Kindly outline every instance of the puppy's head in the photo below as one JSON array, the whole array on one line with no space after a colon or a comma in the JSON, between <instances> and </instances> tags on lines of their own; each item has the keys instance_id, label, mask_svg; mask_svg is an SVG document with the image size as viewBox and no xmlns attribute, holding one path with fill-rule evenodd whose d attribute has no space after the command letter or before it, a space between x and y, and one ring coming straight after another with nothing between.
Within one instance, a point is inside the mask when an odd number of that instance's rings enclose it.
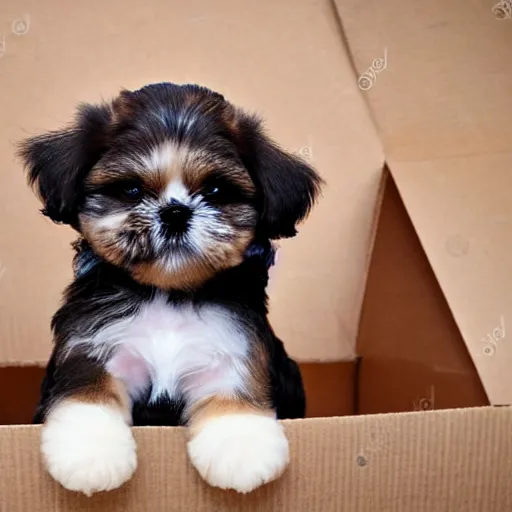
<instances>
[{"instance_id":1,"label":"puppy's head","mask_svg":"<svg viewBox=\"0 0 512 512\"><path fill-rule=\"evenodd\" d=\"M80 232L100 257L126 270L139 282L165 288L190 288L200 285L221 271L239 264L252 241L257 237L272 239L294 236L296 224L308 214L318 192L321 180L305 163L280 149L266 137L257 118L243 114L220 95L198 85L153 84L134 92L124 91L111 103L97 106L81 105L73 124L67 129L32 138L23 143L20 152L28 170L29 179L44 203L43 212L56 222L67 223Z\"/></svg>"}]
</instances>

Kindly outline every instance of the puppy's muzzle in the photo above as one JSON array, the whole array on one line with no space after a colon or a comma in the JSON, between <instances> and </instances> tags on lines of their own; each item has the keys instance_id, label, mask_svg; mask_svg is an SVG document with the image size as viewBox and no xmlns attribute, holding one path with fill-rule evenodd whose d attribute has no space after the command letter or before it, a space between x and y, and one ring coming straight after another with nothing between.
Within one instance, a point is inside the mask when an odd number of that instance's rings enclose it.
<instances>
[{"instance_id":1,"label":"puppy's muzzle","mask_svg":"<svg viewBox=\"0 0 512 512\"><path fill-rule=\"evenodd\" d=\"M168 235L183 234L187 230L192 213L189 207L178 202L172 202L160 210L159 214L164 232Z\"/></svg>"}]
</instances>

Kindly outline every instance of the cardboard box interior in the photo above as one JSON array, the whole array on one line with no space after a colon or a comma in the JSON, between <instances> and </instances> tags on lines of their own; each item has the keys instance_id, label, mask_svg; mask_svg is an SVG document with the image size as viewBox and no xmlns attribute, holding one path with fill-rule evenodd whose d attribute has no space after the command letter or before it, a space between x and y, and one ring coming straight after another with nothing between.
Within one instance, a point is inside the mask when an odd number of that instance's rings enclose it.
<instances>
[{"instance_id":1,"label":"cardboard box interior","mask_svg":"<svg viewBox=\"0 0 512 512\"><path fill-rule=\"evenodd\" d=\"M262 113L273 136L285 147L309 159L328 182L324 197L296 239L284 243L270 289L273 324L291 354L301 362L308 398L309 420L285 422L292 444L292 464L284 478L246 499L205 488L186 462L182 429L137 429L141 466L134 481L118 492L87 500L59 490L40 469L37 427L0 426L1 473L0 492L9 511L28 510L37 499L42 510L181 510L185 502L193 510L258 510L414 510L511 510L512 413L508 407L461 408L512 404L512 348L506 335L512 312L510 236L512 232L511 73L512 19L495 16L492 2L457 0L408 1L306 0L277 2L197 1L185 4L154 2L148 4L89 1L86 5L8 0L0 5L0 21L6 34L0 68L0 160L3 186L0 190L0 424L28 424L50 347L49 319L71 274L69 244L73 234L37 216L38 204L27 189L18 163L13 158L13 141L66 123L76 102L114 95L120 87L134 88L153 81L198 82L223 92L231 101ZM15 20L30 22L28 32L13 33Z\"/></svg>"}]
</instances>

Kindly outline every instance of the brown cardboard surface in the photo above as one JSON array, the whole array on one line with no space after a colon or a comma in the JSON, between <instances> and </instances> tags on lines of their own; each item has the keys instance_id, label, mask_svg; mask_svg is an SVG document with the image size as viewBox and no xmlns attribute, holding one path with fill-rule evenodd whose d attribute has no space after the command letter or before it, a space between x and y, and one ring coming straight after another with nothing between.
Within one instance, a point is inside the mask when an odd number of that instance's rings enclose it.
<instances>
[{"instance_id":1,"label":"brown cardboard surface","mask_svg":"<svg viewBox=\"0 0 512 512\"><path fill-rule=\"evenodd\" d=\"M306 406L306 417L310 418L317 417L329 417L356 414L356 376L358 369L358 361L349 362L321 363L301 363L300 368L304 384L307 401Z\"/></svg>"},{"instance_id":2,"label":"brown cardboard surface","mask_svg":"<svg viewBox=\"0 0 512 512\"><path fill-rule=\"evenodd\" d=\"M512 509L512 488L509 481L512 468L512 411L508 408L466 409L284 422L291 444L292 464L281 479L246 496L209 488L198 477L186 459L184 430L171 428L136 429L135 434L139 448L139 467L134 480L118 491L87 498L61 490L40 468L38 445L40 430L36 427L0 427L0 475L0 511L5 512L51 512L108 510L112 512L167 511L280 511L285 510L335 512L343 511L418 512L460 511L469 512L504 512Z\"/></svg>"},{"instance_id":3,"label":"brown cardboard surface","mask_svg":"<svg viewBox=\"0 0 512 512\"><path fill-rule=\"evenodd\" d=\"M511 58L512 34L510 19L499 19L494 8L500 3L510 5L509 1L489 0L432 0L421 2L406 0L368 0L363 3L358 0L335 0L351 55L359 76L368 72L370 81L365 84L365 95L377 124L387 157L396 160L419 160L460 155L499 153L510 151L512 98L509 92L512 88ZM377 74L369 70L376 59L382 59L386 53L386 69Z\"/></svg>"},{"instance_id":4,"label":"brown cardboard surface","mask_svg":"<svg viewBox=\"0 0 512 512\"><path fill-rule=\"evenodd\" d=\"M354 78L330 0L311 0L272 2L241 2L234 0L179 2L107 2L92 0L86 4L31 0L4 0L0 6L0 32L5 35L5 52L0 61L0 109L3 118L0 127L0 261L4 271L0 283L0 359L7 363L46 361L50 346L49 319L59 303L60 293L71 277L70 230L55 226L38 215L39 204L27 188L18 162L14 162L14 143L24 137L64 125L79 101L95 101L115 95L121 87L134 88L154 81L197 82L220 91L233 102L264 115L269 131L283 146L311 160L329 184L322 199L296 240L284 242L271 288L272 321L278 334L284 339L291 354L303 361L333 361L353 358L374 208L383 158L379 141ZM16 20L28 23L28 31L21 35L12 34L12 25Z\"/></svg>"},{"instance_id":5,"label":"brown cardboard surface","mask_svg":"<svg viewBox=\"0 0 512 512\"><path fill-rule=\"evenodd\" d=\"M510 284L512 261L509 256L512 225L512 155L500 154L412 163L393 163L392 172L407 209L476 367L491 403L497 405L512 404L512 387L510 377L510 368L512 364L512 348L507 337L507 324L512 314L512 291Z\"/></svg>"},{"instance_id":6,"label":"brown cardboard surface","mask_svg":"<svg viewBox=\"0 0 512 512\"><path fill-rule=\"evenodd\" d=\"M448 310L441 314L439 294L428 292L420 271L410 283L396 271L388 274L394 279L398 294L424 292L422 297L413 297L400 310L390 294L390 301L381 307L395 318L363 326L361 356L368 355L367 339L373 339L371 350L392 350L387 359L411 358L431 366L437 373L459 371L472 366L455 341L456 331L460 331L492 405L512 404L512 388L509 372L512 354L506 338L507 308L512 302L506 276L511 275L508 254L510 227L511 133L509 118L512 111L510 57L512 33L509 29L510 16L500 17L495 3L459 0L435 0L421 3L399 0L384 3L372 0L364 4L350 0L335 2L356 72L379 131L388 163L428 258L423 264L423 274L431 265L455 321L449 328ZM390 235L386 248L408 274L422 250L398 257ZM403 350L406 337L411 337L411 349ZM384 297L384 291L373 291L374 298ZM377 337L386 337L386 343L375 343ZM380 277L390 290L385 272ZM381 250L383 263L388 258ZM385 313L375 313L383 320Z\"/></svg>"},{"instance_id":7,"label":"brown cardboard surface","mask_svg":"<svg viewBox=\"0 0 512 512\"><path fill-rule=\"evenodd\" d=\"M364 299L358 342L358 352L361 358L358 380L358 396L357 411L362 414L383 412L404 411L426 408L447 408L486 405L488 400L466 346L441 289L429 263L392 178L388 177L386 181ZM436 209L439 196L434 194ZM423 211L431 212L434 207L430 206Z\"/></svg>"},{"instance_id":8,"label":"brown cardboard surface","mask_svg":"<svg viewBox=\"0 0 512 512\"><path fill-rule=\"evenodd\" d=\"M306 417L328 417L355 414L357 362L337 362L335 363L301 363L300 368L303 379L307 402ZM41 384L44 374L44 368L35 366L0 367L0 425L31 424L39 398Z\"/></svg>"},{"instance_id":9,"label":"brown cardboard surface","mask_svg":"<svg viewBox=\"0 0 512 512\"><path fill-rule=\"evenodd\" d=\"M32 424L36 408L39 401L41 384L44 376L44 367L25 366L23 367L0 367L0 425L25 424Z\"/></svg>"},{"instance_id":10,"label":"brown cardboard surface","mask_svg":"<svg viewBox=\"0 0 512 512\"><path fill-rule=\"evenodd\" d=\"M358 414L368 414L446 409L485 406L489 403L484 390L476 372L451 372L444 369L417 361L392 358L377 358L367 357L361 360L357 385L358 391L358 400L356 408Z\"/></svg>"}]
</instances>

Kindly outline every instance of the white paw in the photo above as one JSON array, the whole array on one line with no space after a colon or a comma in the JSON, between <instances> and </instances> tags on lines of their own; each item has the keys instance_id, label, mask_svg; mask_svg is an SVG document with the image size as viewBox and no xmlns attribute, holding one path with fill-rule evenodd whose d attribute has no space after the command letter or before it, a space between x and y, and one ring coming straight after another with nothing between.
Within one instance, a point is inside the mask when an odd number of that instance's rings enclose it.
<instances>
[{"instance_id":1,"label":"white paw","mask_svg":"<svg viewBox=\"0 0 512 512\"><path fill-rule=\"evenodd\" d=\"M188 452L192 463L201 475L210 485L224 489L232 489L241 493L247 493L266 483L278 478L284 471L289 461L289 447L282 426L273 418L251 414L230 414L208 420L199 432L188 444Z\"/></svg>"},{"instance_id":2,"label":"white paw","mask_svg":"<svg viewBox=\"0 0 512 512\"><path fill-rule=\"evenodd\" d=\"M109 490L117 488L130 479L137 466L136 445L130 429L120 412L111 406L66 401L58 405L50 414L42 430L41 449L44 461L50 475L68 490L81 492L89 496L96 492Z\"/></svg>"}]
</instances>

